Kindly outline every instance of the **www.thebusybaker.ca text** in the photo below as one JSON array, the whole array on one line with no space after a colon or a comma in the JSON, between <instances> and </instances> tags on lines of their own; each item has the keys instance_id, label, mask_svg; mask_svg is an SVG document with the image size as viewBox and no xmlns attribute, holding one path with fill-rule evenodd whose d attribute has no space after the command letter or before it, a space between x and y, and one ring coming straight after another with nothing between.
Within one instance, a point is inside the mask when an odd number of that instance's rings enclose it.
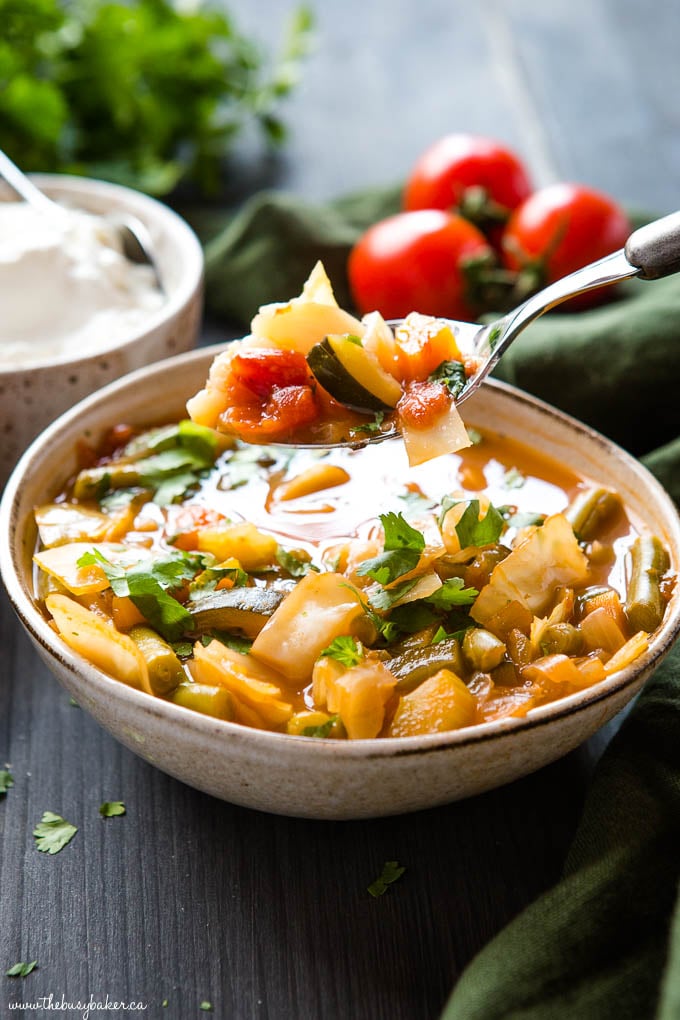
<instances>
[{"instance_id":1,"label":"www.thebusybaker.ca text","mask_svg":"<svg viewBox=\"0 0 680 1020\"><path fill-rule=\"evenodd\" d=\"M78 1000L70 1001L63 995L59 997L51 993L29 1002L9 1002L8 1006L10 1010L70 1012L81 1014L83 1020L90 1020L91 1013L107 1011L126 1011L133 1012L147 1010L147 1003L112 999L107 995L102 999L97 999L92 995L86 1000Z\"/></svg>"}]
</instances>

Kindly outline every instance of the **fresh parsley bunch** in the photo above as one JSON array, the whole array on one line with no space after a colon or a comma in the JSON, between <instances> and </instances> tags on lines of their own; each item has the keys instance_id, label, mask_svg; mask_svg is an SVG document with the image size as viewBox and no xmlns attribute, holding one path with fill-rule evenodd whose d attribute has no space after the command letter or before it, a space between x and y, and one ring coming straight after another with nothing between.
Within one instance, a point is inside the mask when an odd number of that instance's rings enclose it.
<instances>
[{"instance_id":1,"label":"fresh parsley bunch","mask_svg":"<svg viewBox=\"0 0 680 1020\"><path fill-rule=\"evenodd\" d=\"M192 178L206 194L217 190L221 163L235 136L248 123L257 122L269 141L280 142L286 134L278 113L279 102L295 86L311 33L311 14L302 6L293 13L280 59L270 68L253 40L237 31L226 11L202 4L176 5L170 0L131 0L127 3L87 0L0 0L0 145L26 170L86 172L161 195L170 192L183 177Z\"/></svg>"}]
</instances>

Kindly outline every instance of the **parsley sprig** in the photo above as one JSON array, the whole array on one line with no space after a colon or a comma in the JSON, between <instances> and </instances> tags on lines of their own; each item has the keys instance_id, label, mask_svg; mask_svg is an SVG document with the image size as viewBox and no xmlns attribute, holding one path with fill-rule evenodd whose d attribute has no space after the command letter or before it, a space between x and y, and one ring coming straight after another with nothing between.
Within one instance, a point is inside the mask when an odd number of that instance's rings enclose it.
<instances>
[{"instance_id":1,"label":"parsley sprig","mask_svg":"<svg viewBox=\"0 0 680 1020\"><path fill-rule=\"evenodd\" d=\"M409 524L401 513L389 512L380 516L384 531L384 540L383 553L363 562L357 570L357 574L369 577L384 586L392 583L405 574L413 570L418 564L422 551L425 547L425 537Z\"/></svg>"}]
</instances>

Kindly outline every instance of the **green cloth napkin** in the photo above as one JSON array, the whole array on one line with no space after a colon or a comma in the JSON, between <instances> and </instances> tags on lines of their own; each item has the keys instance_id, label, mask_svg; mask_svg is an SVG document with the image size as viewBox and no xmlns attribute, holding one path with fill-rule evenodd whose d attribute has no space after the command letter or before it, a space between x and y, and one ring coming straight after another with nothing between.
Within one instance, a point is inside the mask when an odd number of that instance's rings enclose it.
<instances>
[{"instance_id":1,"label":"green cloth napkin","mask_svg":"<svg viewBox=\"0 0 680 1020\"><path fill-rule=\"evenodd\" d=\"M679 645L653 677L597 766L578 831L559 884L524 911L480 953L463 974L444 1012L445 1020L667 1020L680 1017L680 909L676 901L680 871L680 649ZM500 362L495 375L533 393L599 429L643 460L680 502L680 275L651 283L633 281L620 288L618 299L600 308L575 314L552 312L530 327ZM351 196L323 206L313 206L292 195L261 193L223 226L210 216L195 224L206 240L208 314L245 328L258 305L297 294L317 257L323 259L342 307L351 306L344 266L349 249L366 225L399 209L398 187Z\"/></svg>"}]
</instances>

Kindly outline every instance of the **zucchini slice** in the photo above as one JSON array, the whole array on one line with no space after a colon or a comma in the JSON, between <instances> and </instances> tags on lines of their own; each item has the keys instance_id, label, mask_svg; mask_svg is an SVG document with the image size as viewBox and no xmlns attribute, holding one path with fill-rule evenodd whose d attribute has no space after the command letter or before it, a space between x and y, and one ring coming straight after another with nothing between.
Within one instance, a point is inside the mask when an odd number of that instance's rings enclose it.
<instances>
[{"instance_id":1,"label":"zucchini slice","mask_svg":"<svg viewBox=\"0 0 680 1020\"><path fill-rule=\"evenodd\" d=\"M287 593L269 588L251 587L237 587L230 589L221 589L204 596L188 607L195 624L194 633L200 634L210 630L238 631L250 639L256 637L281 603Z\"/></svg>"},{"instance_id":2,"label":"zucchini slice","mask_svg":"<svg viewBox=\"0 0 680 1020\"><path fill-rule=\"evenodd\" d=\"M328 335L322 342L313 346L307 356L308 365L319 382L334 399L351 409L364 412L390 411L395 407L402 394L402 388L399 382L382 368L377 358L348 335Z\"/></svg>"}]
</instances>

